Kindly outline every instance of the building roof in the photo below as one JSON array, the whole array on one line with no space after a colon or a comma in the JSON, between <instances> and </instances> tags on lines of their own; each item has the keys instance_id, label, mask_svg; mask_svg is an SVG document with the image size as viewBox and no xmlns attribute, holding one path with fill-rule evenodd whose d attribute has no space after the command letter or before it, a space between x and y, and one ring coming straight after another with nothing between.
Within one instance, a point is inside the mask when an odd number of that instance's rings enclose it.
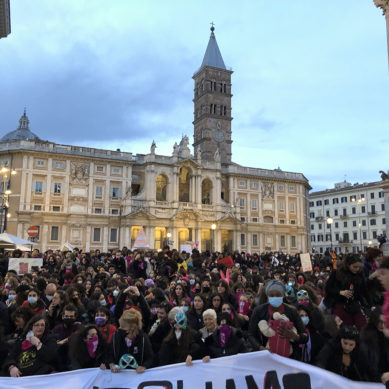
<instances>
[{"instance_id":1,"label":"building roof","mask_svg":"<svg viewBox=\"0 0 389 389\"><path fill-rule=\"evenodd\" d=\"M0 0L0 38L3 38L7 36L11 32L10 11L10 1L8 0Z\"/></svg>"},{"instance_id":2,"label":"building roof","mask_svg":"<svg viewBox=\"0 0 389 389\"><path fill-rule=\"evenodd\" d=\"M24 110L24 112L19 121L19 126L17 129L10 132L3 136L0 140L0 142L8 142L18 140L40 140L38 136L31 132L29 128L29 120L27 116L26 115L26 110Z\"/></svg>"},{"instance_id":3,"label":"building roof","mask_svg":"<svg viewBox=\"0 0 389 389\"><path fill-rule=\"evenodd\" d=\"M353 185L351 185L343 187L328 189L323 190L315 192L311 192L308 197L313 197L340 194L345 192L349 192L362 190L368 188L380 187L382 183L382 181L375 181L377 182L361 183L363 184L356 183Z\"/></svg>"},{"instance_id":4,"label":"building roof","mask_svg":"<svg viewBox=\"0 0 389 389\"><path fill-rule=\"evenodd\" d=\"M200 69L206 66L209 66L227 70L217 43L214 32L214 28L212 25L211 29L211 33L207 48L201 65Z\"/></svg>"}]
</instances>

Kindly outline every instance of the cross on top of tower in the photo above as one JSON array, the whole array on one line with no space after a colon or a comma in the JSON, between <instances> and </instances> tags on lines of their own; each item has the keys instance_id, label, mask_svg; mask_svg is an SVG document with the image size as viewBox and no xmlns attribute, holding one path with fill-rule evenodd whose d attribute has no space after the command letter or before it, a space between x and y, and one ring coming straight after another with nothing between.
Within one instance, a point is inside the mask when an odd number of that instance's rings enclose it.
<instances>
[{"instance_id":1,"label":"cross on top of tower","mask_svg":"<svg viewBox=\"0 0 389 389\"><path fill-rule=\"evenodd\" d=\"M211 24L211 27L210 29L213 33L215 29L214 26L215 24L213 22L209 23Z\"/></svg>"}]
</instances>

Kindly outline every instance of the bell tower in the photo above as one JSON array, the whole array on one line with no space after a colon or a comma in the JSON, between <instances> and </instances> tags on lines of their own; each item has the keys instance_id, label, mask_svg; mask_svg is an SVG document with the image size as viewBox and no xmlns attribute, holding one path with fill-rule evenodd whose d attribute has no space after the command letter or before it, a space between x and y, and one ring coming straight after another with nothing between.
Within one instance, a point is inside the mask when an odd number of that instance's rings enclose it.
<instances>
[{"instance_id":1,"label":"bell tower","mask_svg":"<svg viewBox=\"0 0 389 389\"><path fill-rule=\"evenodd\" d=\"M194 82L194 119L193 123L194 127L194 147L195 155L200 151L202 160L213 161L220 159L222 164L231 164L231 123L232 119L231 112L231 76L233 72L226 68L217 43L214 32L215 29L212 22L210 39L200 68L193 76Z\"/></svg>"}]
</instances>

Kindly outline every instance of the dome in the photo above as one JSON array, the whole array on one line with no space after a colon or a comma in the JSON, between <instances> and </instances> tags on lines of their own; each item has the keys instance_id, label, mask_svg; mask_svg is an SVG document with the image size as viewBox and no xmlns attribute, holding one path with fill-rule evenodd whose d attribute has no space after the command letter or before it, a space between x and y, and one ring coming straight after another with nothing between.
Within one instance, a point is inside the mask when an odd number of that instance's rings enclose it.
<instances>
[{"instance_id":1,"label":"dome","mask_svg":"<svg viewBox=\"0 0 389 389\"><path fill-rule=\"evenodd\" d=\"M29 128L29 120L27 116L26 117L26 112L25 110L19 121L19 126L17 129L10 132L5 135L1 138L0 142L6 142L18 140L40 140L38 136L31 132Z\"/></svg>"}]
</instances>

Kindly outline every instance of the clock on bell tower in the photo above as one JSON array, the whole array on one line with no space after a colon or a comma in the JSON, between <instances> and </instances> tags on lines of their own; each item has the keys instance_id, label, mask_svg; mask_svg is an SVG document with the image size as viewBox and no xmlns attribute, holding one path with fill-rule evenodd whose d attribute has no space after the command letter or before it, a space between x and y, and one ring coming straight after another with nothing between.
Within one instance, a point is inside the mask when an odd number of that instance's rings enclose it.
<instances>
[{"instance_id":1,"label":"clock on bell tower","mask_svg":"<svg viewBox=\"0 0 389 389\"><path fill-rule=\"evenodd\" d=\"M231 123L232 119L231 112L231 77L232 71L227 69L225 65L215 38L214 29L212 24L210 39L200 69L194 74L193 78L195 83L194 90L194 145L195 155L200 149L202 160L214 161L216 150L219 150L220 158L222 164L227 164L231 163Z\"/></svg>"}]
</instances>

